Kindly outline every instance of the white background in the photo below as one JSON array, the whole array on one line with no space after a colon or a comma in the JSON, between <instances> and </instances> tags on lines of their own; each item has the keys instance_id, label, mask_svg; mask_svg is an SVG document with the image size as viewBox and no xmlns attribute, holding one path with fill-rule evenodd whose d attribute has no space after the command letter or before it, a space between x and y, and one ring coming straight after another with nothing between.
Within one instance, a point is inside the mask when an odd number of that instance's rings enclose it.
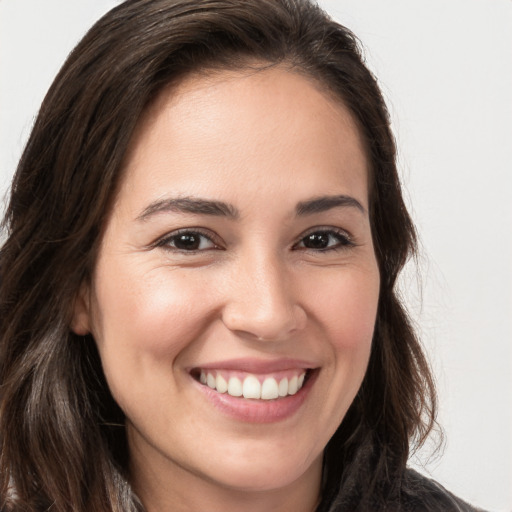
<instances>
[{"instance_id":1,"label":"white background","mask_svg":"<svg viewBox=\"0 0 512 512\"><path fill-rule=\"evenodd\" d=\"M431 459L428 446L414 463L458 495L488 510L512 511L512 85L512 0L324 0L320 4L358 35L364 44L369 64L379 78L391 110L400 152L400 166L407 200L421 235L421 287L411 267L402 283L437 376L441 398L440 420L448 438L442 456ZM4 194L44 93L71 48L98 17L118 2L111 0L0 0L0 194Z\"/></svg>"}]
</instances>

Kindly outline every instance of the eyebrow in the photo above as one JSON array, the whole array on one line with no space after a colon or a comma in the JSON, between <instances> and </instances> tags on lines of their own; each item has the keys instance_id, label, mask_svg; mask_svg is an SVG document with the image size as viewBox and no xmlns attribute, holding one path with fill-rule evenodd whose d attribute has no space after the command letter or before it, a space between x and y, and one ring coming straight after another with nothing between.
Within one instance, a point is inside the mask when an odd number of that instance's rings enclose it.
<instances>
[{"instance_id":1,"label":"eyebrow","mask_svg":"<svg viewBox=\"0 0 512 512\"><path fill-rule=\"evenodd\" d=\"M337 207L349 207L358 209L361 213L366 214L366 210L358 200L350 196L342 195L335 195L333 196L323 196L311 199L297 204L296 211L297 216L304 216L324 212Z\"/></svg>"},{"instance_id":2,"label":"eyebrow","mask_svg":"<svg viewBox=\"0 0 512 512\"><path fill-rule=\"evenodd\" d=\"M142 213L137 218L137 220L144 221L156 214L167 212L188 213L197 214L219 216L235 219L239 218L239 212L235 207L224 202L199 198L189 197L171 198L159 200L152 203L144 209Z\"/></svg>"},{"instance_id":3,"label":"eyebrow","mask_svg":"<svg viewBox=\"0 0 512 512\"><path fill-rule=\"evenodd\" d=\"M168 212L199 214L226 217L232 219L237 219L241 216L239 212L233 205L220 201L189 197L184 197L180 198L169 198L156 201L147 206L137 218L140 221L144 221L156 214ZM359 201L350 196L342 195L337 195L333 196L321 196L307 201L299 202L296 207L296 215L301 217L327 211L334 208L341 207L350 207L358 209L361 213L365 214L366 210Z\"/></svg>"}]
</instances>

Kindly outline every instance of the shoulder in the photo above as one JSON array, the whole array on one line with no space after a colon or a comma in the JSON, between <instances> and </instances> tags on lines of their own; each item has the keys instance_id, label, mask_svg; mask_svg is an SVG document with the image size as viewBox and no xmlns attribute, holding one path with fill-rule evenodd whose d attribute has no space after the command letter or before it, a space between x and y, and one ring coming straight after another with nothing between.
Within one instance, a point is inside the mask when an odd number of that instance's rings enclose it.
<instances>
[{"instance_id":1,"label":"shoulder","mask_svg":"<svg viewBox=\"0 0 512 512\"><path fill-rule=\"evenodd\" d=\"M387 497L372 495L362 499L360 490L355 489L353 494L336 497L334 502L324 508L320 507L317 511L340 512L422 512L484 512L483 510L476 508L454 495L437 482L411 469L406 469L399 481L392 484L393 489Z\"/></svg>"},{"instance_id":2,"label":"shoulder","mask_svg":"<svg viewBox=\"0 0 512 512\"><path fill-rule=\"evenodd\" d=\"M452 494L436 481L426 477L413 470L409 469L405 472L401 490L401 509L405 512L439 511L448 512L483 512L482 510L474 507Z\"/></svg>"}]
</instances>

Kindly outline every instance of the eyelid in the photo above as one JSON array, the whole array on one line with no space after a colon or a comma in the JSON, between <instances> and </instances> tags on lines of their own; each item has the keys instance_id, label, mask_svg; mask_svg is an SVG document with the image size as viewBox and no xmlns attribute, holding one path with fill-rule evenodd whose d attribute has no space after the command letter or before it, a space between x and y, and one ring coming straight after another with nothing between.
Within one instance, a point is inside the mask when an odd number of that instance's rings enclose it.
<instances>
[{"instance_id":1,"label":"eyelid","mask_svg":"<svg viewBox=\"0 0 512 512\"><path fill-rule=\"evenodd\" d=\"M177 229L167 233L159 238L148 247L155 248L159 247L169 249L167 250L183 253L193 253L202 252L214 249L224 250L225 248L219 236L215 233L207 229L198 227L188 227ZM315 233L331 234L343 238L346 242L342 242L332 247L328 247L324 249L313 249L305 247L301 249L319 252L353 247L357 245L352 235L346 230L338 227L330 226L315 226L301 233L298 241L293 244L292 249L294 249L309 235ZM182 234L196 234L204 237L212 243L215 247L206 249L184 250L170 245L172 239Z\"/></svg>"},{"instance_id":2,"label":"eyelid","mask_svg":"<svg viewBox=\"0 0 512 512\"><path fill-rule=\"evenodd\" d=\"M223 249L223 247L220 238L214 233L201 227L188 227L186 228L180 228L167 233L155 241L150 247L155 248L159 247L181 253L195 253L215 249ZM214 248L193 250L186 251L172 246L170 243L172 239L183 234L194 234L199 235L209 240L215 246Z\"/></svg>"},{"instance_id":3,"label":"eyelid","mask_svg":"<svg viewBox=\"0 0 512 512\"><path fill-rule=\"evenodd\" d=\"M347 243L342 243L333 247L328 247L324 249L312 249L304 247L303 250L310 250L316 252L323 252L333 250L341 250L345 248L355 247L357 244L352 234L346 230L338 227L330 226L316 226L307 230L301 234L299 240L292 246L295 248L309 235L315 233L331 234L339 236L345 239Z\"/></svg>"}]
</instances>

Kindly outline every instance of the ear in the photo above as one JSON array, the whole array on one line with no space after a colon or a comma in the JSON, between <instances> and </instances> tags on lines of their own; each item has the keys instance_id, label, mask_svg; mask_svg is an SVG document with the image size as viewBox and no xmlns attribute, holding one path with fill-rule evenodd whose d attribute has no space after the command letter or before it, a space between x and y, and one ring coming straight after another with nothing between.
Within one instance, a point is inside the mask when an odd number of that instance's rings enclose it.
<instances>
[{"instance_id":1,"label":"ear","mask_svg":"<svg viewBox=\"0 0 512 512\"><path fill-rule=\"evenodd\" d=\"M90 301L89 286L83 283L80 288L75 298L70 328L77 335L85 336L91 332L90 309Z\"/></svg>"}]
</instances>

